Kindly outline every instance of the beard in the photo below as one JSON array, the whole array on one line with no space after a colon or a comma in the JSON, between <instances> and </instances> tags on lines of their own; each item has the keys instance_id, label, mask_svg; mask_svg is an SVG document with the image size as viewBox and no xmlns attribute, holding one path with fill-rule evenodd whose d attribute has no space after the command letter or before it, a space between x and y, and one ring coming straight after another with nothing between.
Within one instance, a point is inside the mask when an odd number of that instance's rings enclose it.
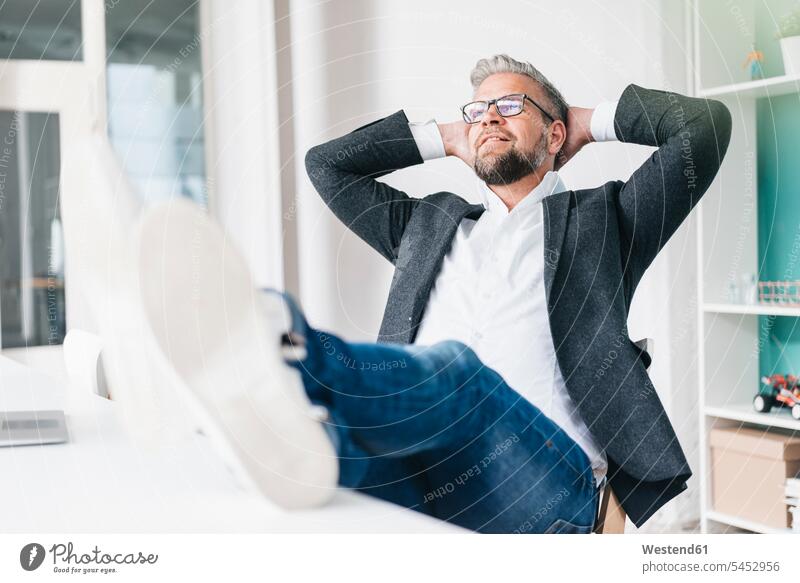
<instances>
[{"instance_id":1,"label":"beard","mask_svg":"<svg viewBox=\"0 0 800 583\"><path fill-rule=\"evenodd\" d=\"M530 151L524 152L513 146L507 151L501 154L482 157L476 154L473 168L478 177L488 185L504 185L511 184L535 172L547 157L547 135L543 134L540 140Z\"/></svg>"}]
</instances>

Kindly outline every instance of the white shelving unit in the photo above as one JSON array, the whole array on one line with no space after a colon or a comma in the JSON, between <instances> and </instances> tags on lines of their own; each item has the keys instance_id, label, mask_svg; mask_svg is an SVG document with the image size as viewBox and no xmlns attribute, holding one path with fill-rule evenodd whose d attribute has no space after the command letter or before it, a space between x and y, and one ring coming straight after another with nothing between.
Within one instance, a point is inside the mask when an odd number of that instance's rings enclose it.
<instances>
[{"instance_id":1,"label":"white shelving unit","mask_svg":"<svg viewBox=\"0 0 800 583\"><path fill-rule=\"evenodd\" d=\"M712 520L716 522L757 533L768 534L788 534L788 529L777 529L731 515L710 510L706 514L708 520Z\"/></svg>"},{"instance_id":2,"label":"white shelving unit","mask_svg":"<svg viewBox=\"0 0 800 583\"><path fill-rule=\"evenodd\" d=\"M757 133L756 99L800 92L800 77L783 75L754 81L742 66L744 56L751 50L758 9L763 10L764 0L740 0L734 4L710 0L687 0L694 34L694 43L690 66L694 72L694 95L722 100L732 112L734 129L723 167L697 210L698 232L698 347L700 450L699 477L702 532L709 532L711 526L725 525L761 533L790 532L715 511L712 502L709 433L713 427L753 426L800 432L800 423L785 410L776 409L767 414L755 413L751 403L759 385L759 353L767 339L760 337L759 317L800 318L800 307L729 303L727 296L728 283L733 279L740 285L742 274L758 274L758 226Z\"/></svg>"},{"instance_id":3,"label":"white shelving unit","mask_svg":"<svg viewBox=\"0 0 800 583\"><path fill-rule=\"evenodd\" d=\"M744 304L716 303L707 303L702 306L703 311L707 313L728 314L755 315L796 317L800 317L800 308L784 306L759 304L754 305Z\"/></svg>"},{"instance_id":4,"label":"white shelving unit","mask_svg":"<svg viewBox=\"0 0 800 583\"><path fill-rule=\"evenodd\" d=\"M697 92L697 96L708 98L717 98L729 96L735 96L749 98L774 97L790 93L795 93L800 91L800 76L790 76L785 75L781 76L753 81L748 81L721 86L702 89Z\"/></svg>"},{"instance_id":5,"label":"white shelving unit","mask_svg":"<svg viewBox=\"0 0 800 583\"><path fill-rule=\"evenodd\" d=\"M724 419L742 422L765 427L771 427L787 429L798 429L798 421L793 418L787 409L774 409L768 413L759 413L754 410L751 401L744 401L742 402L730 402L720 406L708 405L704 406L704 412L706 416L718 419Z\"/></svg>"}]
</instances>

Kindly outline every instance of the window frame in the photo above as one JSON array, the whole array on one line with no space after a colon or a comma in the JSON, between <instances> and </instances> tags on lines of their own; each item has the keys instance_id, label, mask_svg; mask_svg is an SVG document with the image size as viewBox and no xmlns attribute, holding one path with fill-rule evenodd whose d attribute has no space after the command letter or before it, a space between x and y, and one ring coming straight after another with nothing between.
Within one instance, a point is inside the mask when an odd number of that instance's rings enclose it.
<instances>
[{"instance_id":1,"label":"window frame","mask_svg":"<svg viewBox=\"0 0 800 583\"><path fill-rule=\"evenodd\" d=\"M45 112L58 114L60 134L59 147L62 154L74 143L88 139L99 131L107 136L108 128L107 118L108 104L106 80L107 61L106 56L106 8L104 0L81 0L82 60L69 61L13 59L0 59L0 109L24 112ZM70 274L70 253L74 246L70 244L69 219L61 209L64 227L65 265L65 294L67 329L78 328L93 330L91 312L81 299L80 280ZM75 177L85 174L80 169L76 172L63 172L63 163L59 179L60 200L79 198L81 186ZM208 207L212 209L216 207L211 172L206 173L206 187ZM207 14L207 0L199 0L201 17L201 34L205 34L209 24L201 15ZM209 152L213 151L210 134L205 140L206 169L211 167L208 163ZM204 122L208 121L210 112L208 104L204 98L203 111ZM88 171L91 160L81 160ZM206 59L202 58L204 73L207 65ZM200 50L205 53L207 49L201 44ZM0 333L0 352L3 347Z\"/></svg>"}]
</instances>

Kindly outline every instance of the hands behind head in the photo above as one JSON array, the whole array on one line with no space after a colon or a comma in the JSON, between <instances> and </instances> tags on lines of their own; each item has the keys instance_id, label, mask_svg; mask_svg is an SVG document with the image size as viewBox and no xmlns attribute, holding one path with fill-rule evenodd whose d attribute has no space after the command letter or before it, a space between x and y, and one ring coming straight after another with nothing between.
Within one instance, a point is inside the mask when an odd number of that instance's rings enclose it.
<instances>
[{"instance_id":1,"label":"hands behind head","mask_svg":"<svg viewBox=\"0 0 800 583\"><path fill-rule=\"evenodd\" d=\"M445 147L445 152L447 156L456 156L469 166L473 168L474 160L474 154L471 150L468 137L470 125L461 120L453 122L437 124Z\"/></svg>"},{"instance_id":2,"label":"hands behind head","mask_svg":"<svg viewBox=\"0 0 800 583\"><path fill-rule=\"evenodd\" d=\"M586 108L570 107L568 111L566 126L567 133L565 142L559 152L555 155L554 166L554 170L558 170L564 166L571 158L587 144L593 141L591 130L591 120L593 109Z\"/></svg>"}]
</instances>

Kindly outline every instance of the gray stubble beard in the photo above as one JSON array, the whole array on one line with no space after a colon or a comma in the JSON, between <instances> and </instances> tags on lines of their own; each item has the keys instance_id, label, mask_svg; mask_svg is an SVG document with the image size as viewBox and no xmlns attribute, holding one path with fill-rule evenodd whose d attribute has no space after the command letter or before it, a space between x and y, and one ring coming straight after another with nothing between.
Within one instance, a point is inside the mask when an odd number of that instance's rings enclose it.
<instances>
[{"instance_id":1,"label":"gray stubble beard","mask_svg":"<svg viewBox=\"0 0 800 583\"><path fill-rule=\"evenodd\" d=\"M522 152L514 146L501 155L493 157L492 161L488 162L476 154L473 168L477 176L488 185L504 185L511 184L535 172L547 157L547 134L543 133L540 140L531 152Z\"/></svg>"}]
</instances>

